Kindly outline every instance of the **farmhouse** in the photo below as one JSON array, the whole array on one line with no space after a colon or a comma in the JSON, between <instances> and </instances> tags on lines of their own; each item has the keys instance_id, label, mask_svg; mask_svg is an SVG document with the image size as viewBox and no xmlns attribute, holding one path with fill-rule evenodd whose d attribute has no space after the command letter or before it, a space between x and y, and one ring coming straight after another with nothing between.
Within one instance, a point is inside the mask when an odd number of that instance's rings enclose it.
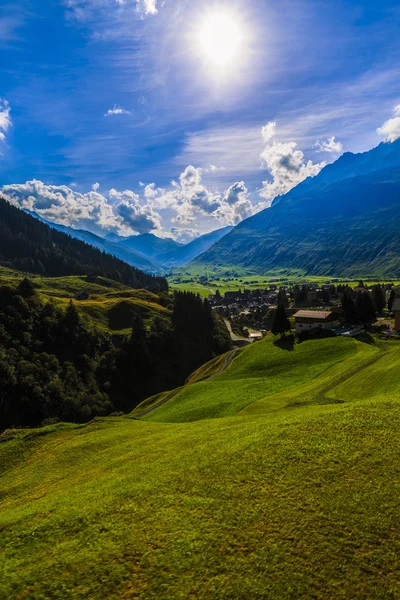
<instances>
[{"instance_id":1,"label":"farmhouse","mask_svg":"<svg viewBox=\"0 0 400 600\"><path fill-rule=\"evenodd\" d=\"M296 333L300 333L303 331L315 328L330 329L338 326L339 324L337 312L329 311L322 311L300 310L294 314L295 321Z\"/></svg>"},{"instance_id":2,"label":"farmhouse","mask_svg":"<svg viewBox=\"0 0 400 600\"><path fill-rule=\"evenodd\" d=\"M400 297L396 297L393 303L392 308L392 312L394 313L395 317L395 329L396 331L400 331Z\"/></svg>"}]
</instances>

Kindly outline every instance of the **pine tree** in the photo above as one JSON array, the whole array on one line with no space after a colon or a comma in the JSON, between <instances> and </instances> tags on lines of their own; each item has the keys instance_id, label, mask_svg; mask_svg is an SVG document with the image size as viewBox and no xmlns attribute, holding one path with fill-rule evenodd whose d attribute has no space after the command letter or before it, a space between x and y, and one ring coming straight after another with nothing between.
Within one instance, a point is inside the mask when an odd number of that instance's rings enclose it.
<instances>
[{"instance_id":1,"label":"pine tree","mask_svg":"<svg viewBox=\"0 0 400 600\"><path fill-rule=\"evenodd\" d=\"M342 299L341 305L344 312L345 319L348 324L353 324L357 323L358 319L355 303L352 297L350 288L345 288Z\"/></svg>"},{"instance_id":2,"label":"pine tree","mask_svg":"<svg viewBox=\"0 0 400 600\"><path fill-rule=\"evenodd\" d=\"M287 331L291 331L291 325L286 313L285 306L281 303L279 303L275 312L272 325L271 330L274 335L280 334L282 338Z\"/></svg>"},{"instance_id":3,"label":"pine tree","mask_svg":"<svg viewBox=\"0 0 400 600\"><path fill-rule=\"evenodd\" d=\"M380 284L376 284L378 285L373 286L372 297L373 302L377 313L380 314L382 313L386 305L386 299L385 292Z\"/></svg>"},{"instance_id":4,"label":"pine tree","mask_svg":"<svg viewBox=\"0 0 400 600\"><path fill-rule=\"evenodd\" d=\"M396 293L395 289L392 289L388 300L388 309L391 313L392 310L392 307L394 302L396 298Z\"/></svg>"},{"instance_id":5,"label":"pine tree","mask_svg":"<svg viewBox=\"0 0 400 600\"><path fill-rule=\"evenodd\" d=\"M285 290L282 288L280 288L278 294L277 305L282 304L283 307L286 308L290 305L289 304L287 296Z\"/></svg>"},{"instance_id":6,"label":"pine tree","mask_svg":"<svg viewBox=\"0 0 400 600\"><path fill-rule=\"evenodd\" d=\"M362 291L357 294L356 303L356 308L359 319L363 324L369 323L376 320L376 311L370 295L367 291Z\"/></svg>"},{"instance_id":7,"label":"pine tree","mask_svg":"<svg viewBox=\"0 0 400 600\"><path fill-rule=\"evenodd\" d=\"M32 281L25 277L20 283L17 288L17 293L24 298L30 298L34 296L36 292L35 288L32 282Z\"/></svg>"}]
</instances>

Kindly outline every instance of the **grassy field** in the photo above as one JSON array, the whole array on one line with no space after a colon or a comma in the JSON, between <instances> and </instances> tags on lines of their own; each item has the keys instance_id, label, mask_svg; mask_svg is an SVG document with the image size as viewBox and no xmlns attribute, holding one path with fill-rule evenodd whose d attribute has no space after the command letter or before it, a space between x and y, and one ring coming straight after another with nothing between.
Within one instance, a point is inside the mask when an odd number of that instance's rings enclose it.
<instances>
[{"instance_id":1,"label":"grassy field","mask_svg":"<svg viewBox=\"0 0 400 600\"><path fill-rule=\"evenodd\" d=\"M231 599L400 599L400 524L399 430L400 422L400 343L368 339L369 343L340 338L279 345L269 338L239 351L228 368L218 375L222 359L205 365L171 400L139 421L134 416L99 419L85 426L59 425L37 430L6 432L0 440L0 599L12 599Z\"/></svg>"},{"instance_id":2,"label":"grassy field","mask_svg":"<svg viewBox=\"0 0 400 600\"><path fill-rule=\"evenodd\" d=\"M34 284L42 300L46 302L51 301L57 306L65 309L72 298L80 313L86 318L89 323L102 330L117 334L128 334L131 329L134 315L138 313L146 320L150 320L157 316L167 316L171 313L158 303L158 296L146 290L135 290L117 282L100 277L92 279L85 276L45 277L29 274L29 278ZM0 267L0 283L16 285L25 277L19 272ZM89 294L89 300L76 300L75 297L80 291Z\"/></svg>"},{"instance_id":3,"label":"grassy field","mask_svg":"<svg viewBox=\"0 0 400 600\"><path fill-rule=\"evenodd\" d=\"M199 293L202 297L206 297L218 289L222 295L226 292L247 289L267 289L271 284L292 286L297 284L312 283L323 284L332 281L332 277L310 276L298 271L291 272L281 271L262 274L239 269L210 269L206 272L198 270L196 266L187 266L181 268L168 277L170 288L185 291L190 291L194 293ZM336 278L335 285L339 283L345 283L352 287L357 287L359 279ZM369 286L379 283L391 283L400 284L399 280L377 280L365 279ZM207 275L207 283L201 283L199 277Z\"/></svg>"}]
</instances>

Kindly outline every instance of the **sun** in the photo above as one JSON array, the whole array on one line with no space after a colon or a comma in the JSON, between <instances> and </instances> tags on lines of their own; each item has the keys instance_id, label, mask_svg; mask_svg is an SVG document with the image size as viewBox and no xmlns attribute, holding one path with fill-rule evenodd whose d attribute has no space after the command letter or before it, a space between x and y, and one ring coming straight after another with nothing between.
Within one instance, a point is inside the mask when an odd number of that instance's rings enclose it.
<instances>
[{"instance_id":1,"label":"sun","mask_svg":"<svg viewBox=\"0 0 400 600\"><path fill-rule=\"evenodd\" d=\"M199 39L202 52L207 59L217 67L224 67L233 61L238 54L242 43L243 36L238 23L233 17L226 13L219 12L211 15L206 18L200 29Z\"/></svg>"}]
</instances>

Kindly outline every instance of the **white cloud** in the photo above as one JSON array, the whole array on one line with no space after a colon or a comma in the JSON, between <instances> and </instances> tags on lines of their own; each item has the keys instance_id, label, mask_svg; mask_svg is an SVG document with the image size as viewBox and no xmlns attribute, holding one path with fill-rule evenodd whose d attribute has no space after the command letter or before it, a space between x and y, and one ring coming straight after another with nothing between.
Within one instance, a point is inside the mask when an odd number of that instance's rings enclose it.
<instances>
[{"instance_id":1,"label":"white cloud","mask_svg":"<svg viewBox=\"0 0 400 600\"><path fill-rule=\"evenodd\" d=\"M119 193L116 189L110 190L107 195L103 195L94 190L87 193L79 193L66 186L58 186L48 185L36 179L22 184L5 185L1 189L2 195L13 204L22 208L35 212L41 217L56 223L75 228L85 229L101 235L112 231L121 235L126 235L160 230L160 215L150 206L141 204L139 196L129 189Z\"/></svg>"},{"instance_id":2,"label":"white cloud","mask_svg":"<svg viewBox=\"0 0 400 600\"><path fill-rule=\"evenodd\" d=\"M303 152L297 149L297 142L281 142L273 141L266 146L260 156L271 176L270 180L263 181L263 187L260 193L261 197L271 201L277 196L285 194L298 184L307 178L317 175L326 164L325 162L315 164L310 160L306 161ZM275 124L269 123L266 127L262 128L262 134L263 138L269 141L275 134Z\"/></svg>"},{"instance_id":3,"label":"white cloud","mask_svg":"<svg viewBox=\"0 0 400 600\"><path fill-rule=\"evenodd\" d=\"M100 186L101 185L97 182L93 184L92 187L92 191L97 192Z\"/></svg>"},{"instance_id":4,"label":"white cloud","mask_svg":"<svg viewBox=\"0 0 400 600\"><path fill-rule=\"evenodd\" d=\"M101 13L105 13L108 15L115 13L115 19L127 19L126 13L122 12L125 9L131 9L132 5L136 7L136 12L142 17L149 15L155 15L158 13L157 4L157 0L62 0L63 5L67 8L67 18L75 20L79 22L93 21Z\"/></svg>"},{"instance_id":5,"label":"white cloud","mask_svg":"<svg viewBox=\"0 0 400 600\"><path fill-rule=\"evenodd\" d=\"M157 0L138 0L137 5L139 12L140 12L145 15L155 15L158 13L157 4Z\"/></svg>"},{"instance_id":6,"label":"white cloud","mask_svg":"<svg viewBox=\"0 0 400 600\"><path fill-rule=\"evenodd\" d=\"M233 222L236 224L254 214L255 210L249 196L248 190L243 181L237 182L232 185L226 190L223 200L233 211Z\"/></svg>"},{"instance_id":7,"label":"white cloud","mask_svg":"<svg viewBox=\"0 0 400 600\"><path fill-rule=\"evenodd\" d=\"M275 136L276 132L276 122L268 122L267 125L263 126L262 129L262 137L265 143L267 143Z\"/></svg>"},{"instance_id":8,"label":"white cloud","mask_svg":"<svg viewBox=\"0 0 400 600\"><path fill-rule=\"evenodd\" d=\"M107 117L111 116L124 115L130 115L131 113L130 111L125 109L125 108L118 106L114 103L114 107L106 112L104 116Z\"/></svg>"},{"instance_id":9,"label":"white cloud","mask_svg":"<svg viewBox=\"0 0 400 600\"><path fill-rule=\"evenodd\" d=\"M7 130L11 127L12 123L10 113L11 113L11 109L9 105L8 101L0 98L0 141L4 141L6 137Z\"/></svg>"},{"instance_id":10,"label":"white cloud","mask_svg":"<svg viewBox=\"0 0 400 600\"><path fill-rule=\"evenodd\" d=\"M343 146L341 142L336 140L335 135L325 140L318 140L315 144L315 148L317 148L319 152L323 152L328 153L337 154L339 155L343 153Z\"/></svg>"},{"instance_id":11,"label":"white cloud","mask_svg":"<svg viewBox=\"0 0 400 600\"><path fill-rule=\"evenodd\" d=\"M393 110L393 117L385 122L382 127L377 129L378 134L385 137L387 142L393 142L400 138L400 105L397 105Z\"/></svg>"}]
</instances>

